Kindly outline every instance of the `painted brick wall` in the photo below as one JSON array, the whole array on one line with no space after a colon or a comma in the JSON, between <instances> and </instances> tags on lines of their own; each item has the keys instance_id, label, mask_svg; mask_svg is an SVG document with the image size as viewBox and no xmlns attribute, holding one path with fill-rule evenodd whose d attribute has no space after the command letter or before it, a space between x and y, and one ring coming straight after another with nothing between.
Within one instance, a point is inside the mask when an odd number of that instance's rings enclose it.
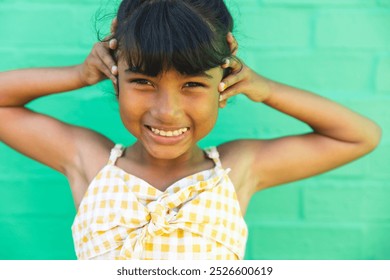
<instances>
[{"instance_id":1,"label":"painted brick wall","mask_svg":"<svg viewBox=\"0 0 390 280\"><path fill-rule=\"evenodd\" d=\"M360 160L323 175L271 189L256 194L251 201L246 217L250 232L246 255L246 259L390 259L390 141L387 132L390 127L390 0L227 0L236 20L236 35L240 44L239 56L258 72L276 80L313 91L343 104L377 121L383 129L383 141L376 151ZM75 212L71 195L65 177L19 154L0 143L0 259L75 259L70 229ZM71 65L82 61L96 39L94 28L94 16L97 10L113 9L112 1L104 0L17 0L0 0L0 71L24 67ZM130 144L133 140L122 126L109 82L92 87L35 101L29 107L74 124L87 126L125 144ZM267 138L309 131L307 126L261 104L255 104L242 97L236 97L221 113L217 125L211 134L201 142L202 146L214 145L232 139L247 137Z\"/></svg>"}]
</instances>

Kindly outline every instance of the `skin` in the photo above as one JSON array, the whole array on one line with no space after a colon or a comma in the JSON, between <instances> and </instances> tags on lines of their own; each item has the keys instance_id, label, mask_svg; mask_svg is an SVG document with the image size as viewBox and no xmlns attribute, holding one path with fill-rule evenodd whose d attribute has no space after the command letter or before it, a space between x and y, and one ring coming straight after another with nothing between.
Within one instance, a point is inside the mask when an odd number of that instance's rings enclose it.
<instances>
[{"instance_id":1,"label":"skin","mask_svg":"<svg viewBox=\"0 0 390 280\"><path fill-rule=\"evenodd\" d=\"M309 92L270 80L256 73L244 64L240 65L232 58L222 66L208 71L212 78L207 80L203 77L185 77L170 69L155 79L136 73L125 73L126 67L120 60L117 66L109 54L109 48L116 48L116 41L108 43L96 43L84 63L71 67L18 70L0 73L0 118L8 121L0 123L0 140L16 150L61 172L68 178L77 208L89 184L96 174L106 163L114 143L106 137L88 129L74 126L32 111L24 107L30 100L47 95L76 89L97 83L106 78L111 79L119 93L120 114L126 128L138 138L137 142L127 149L123 157L118 160L117 165L124 170L141 178L162 191L182 177L213 167L213 162L205 156L196 143L208 133L214 125L218 112L218 106L223 108L230 97L242 93L255 102L262 103L304 122L312 128L312 133L267 140L257 139L232 141L218 146L223 168L231 168L229 175L236 189L238 199L244 215L251 196L257 191L315 175L348 163L372 151L380 142L381 130L374 122L338 104ZM185 126L190 128L184 140L173 145L167 145L154 140L145 125L169 129ZM227 40L231 46L233 58L238 45L231 34L227 34ZM222 68L233 68L232 74L222 80ZM190 82L207 83L206 87L188 87ZM134 78L146 81L134 82Z\"/></svg>"},{"instance_id":2,"label":"skin","mask_svg":"<svg viewBox=\"0 0 390 280\"><path fill-rule=\"evenodd\" d=\"M213 162L205 157L204 153L197 145L198 141L207 135L214 126L218 115L219 94L218 87L222 77L222 68L218 67L210 70L203 75L185 76L172 69L167 71L156 77L151 77L143 74L126 71L129 67L122 61L118 64L119 74L119 97L120 113L123 123L130 133L137 138L137 142L127 149L125 156L129 161L118 162L120 166L141 178L147 178L147 181L157 188L163 190L178 179L202 170L212 168ZM166 131L172 131L184 128L189 130L172 143L166 143L167 138L157 136L151 131L151 127Z\"/></svg>"},{"instance_id":3,"label":"skin","mask_svg":"<svg viewBox=\"0 0 390 280\"><path fill-rule=\"evenodd\" d=\"M218 86L222 78L222 69L218 67L205 72L209 76L183 76L174 70L170 70L157 77L151 77L137 73L125 73L127 67L120 63L119 70L121 78L119 84L120 92L119 96L120 114L125 127L138 139L138 144L143 146L150 155L156 159L171 160L180 156L188 150L209 133L214 126L218 116L218 101L219 97ZM159 144L150 136L150 126L167 130L175 130L187 127L186 137L175 145Z\"/></svg>"}]
</instances>

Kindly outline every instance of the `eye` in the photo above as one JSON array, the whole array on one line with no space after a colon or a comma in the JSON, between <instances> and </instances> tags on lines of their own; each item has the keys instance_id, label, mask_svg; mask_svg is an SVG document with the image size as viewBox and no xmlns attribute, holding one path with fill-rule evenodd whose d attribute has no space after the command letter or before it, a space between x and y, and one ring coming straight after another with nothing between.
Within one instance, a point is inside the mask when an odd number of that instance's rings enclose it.
<instances>
[{"instance_id":1,"label":"eye","mask_svg":"<svg viewBox=\"0 0 390 280\"><path fill-rule=\"evenodd\" d=\"M129 81L131 82L129 83L133 83L139 85L148 85L152 86L153 84L149 81L145 79L134 79Z\"/></svg>"},{"instance_id":2,"label":"eye","mask_svg":"<svg viewBox=\"0 0 390 280\"><path fill-rule=\"evenodd\" d=\"M185 87L193 88L194 87L205 87L205 85L201 83L195 82L189 82L185 84Z\"/></svg>"}]
</instances>

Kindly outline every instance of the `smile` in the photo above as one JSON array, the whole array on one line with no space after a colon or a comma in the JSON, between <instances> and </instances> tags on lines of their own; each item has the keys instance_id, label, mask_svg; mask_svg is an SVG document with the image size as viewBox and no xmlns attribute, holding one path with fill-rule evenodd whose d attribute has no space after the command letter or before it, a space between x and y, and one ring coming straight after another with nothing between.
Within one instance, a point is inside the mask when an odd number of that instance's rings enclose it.
<instances>
[{"instance_id":1,"label":"smile","mask_svg":"<svg viewBox=\"0 0 390 280\"><path fill-rule=\"evenodd\" d=\"M153 127L147 126L154 134L165 137L175 137L179 136L183 134L189 130L189 128L185 127L186 128L182 128L175 130L168 130L158 129Z\"/></svg>"}]
</instances>

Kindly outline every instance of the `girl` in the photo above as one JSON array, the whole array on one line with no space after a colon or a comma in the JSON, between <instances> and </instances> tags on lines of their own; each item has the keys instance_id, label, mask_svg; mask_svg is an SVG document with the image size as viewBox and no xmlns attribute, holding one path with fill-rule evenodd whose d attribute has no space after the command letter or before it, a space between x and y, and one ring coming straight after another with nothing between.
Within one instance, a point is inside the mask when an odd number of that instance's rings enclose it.
<instances>
[{"instance_id":1,"label":"girl","mask_svg":"<svg viewBox=\"0 0 390 280\"><path fill-rule=\"evenodd\" d=\"M378 126L368 119L317 95L270 80L254 72L235 56L237 44L232 35L233 20L222 0L124 0L120 6L110 39L96 44L84 63L72 67L19 70L1 73L0 112L0 128L0 140L22 153L63 173L68 179L78 211L72 227L76 252L79 259L243 259L248 229L243 219L250 198L257 191L322 173L358 158L373 150L378 144L381 132ZM125 127L137 140L132 146L124 147L91 130L70 125L23 107L30 101L46 95L68 91L95 84L109 77L113 82L118 99L121 118ZM225 106L228 99L240 93L244 94L254 102L262 103L308 124L313 129L311 133L268 140L252 139L235 140L203 151L197 144L215 125L219 108Z\"/></svg>"}]
</instances>

